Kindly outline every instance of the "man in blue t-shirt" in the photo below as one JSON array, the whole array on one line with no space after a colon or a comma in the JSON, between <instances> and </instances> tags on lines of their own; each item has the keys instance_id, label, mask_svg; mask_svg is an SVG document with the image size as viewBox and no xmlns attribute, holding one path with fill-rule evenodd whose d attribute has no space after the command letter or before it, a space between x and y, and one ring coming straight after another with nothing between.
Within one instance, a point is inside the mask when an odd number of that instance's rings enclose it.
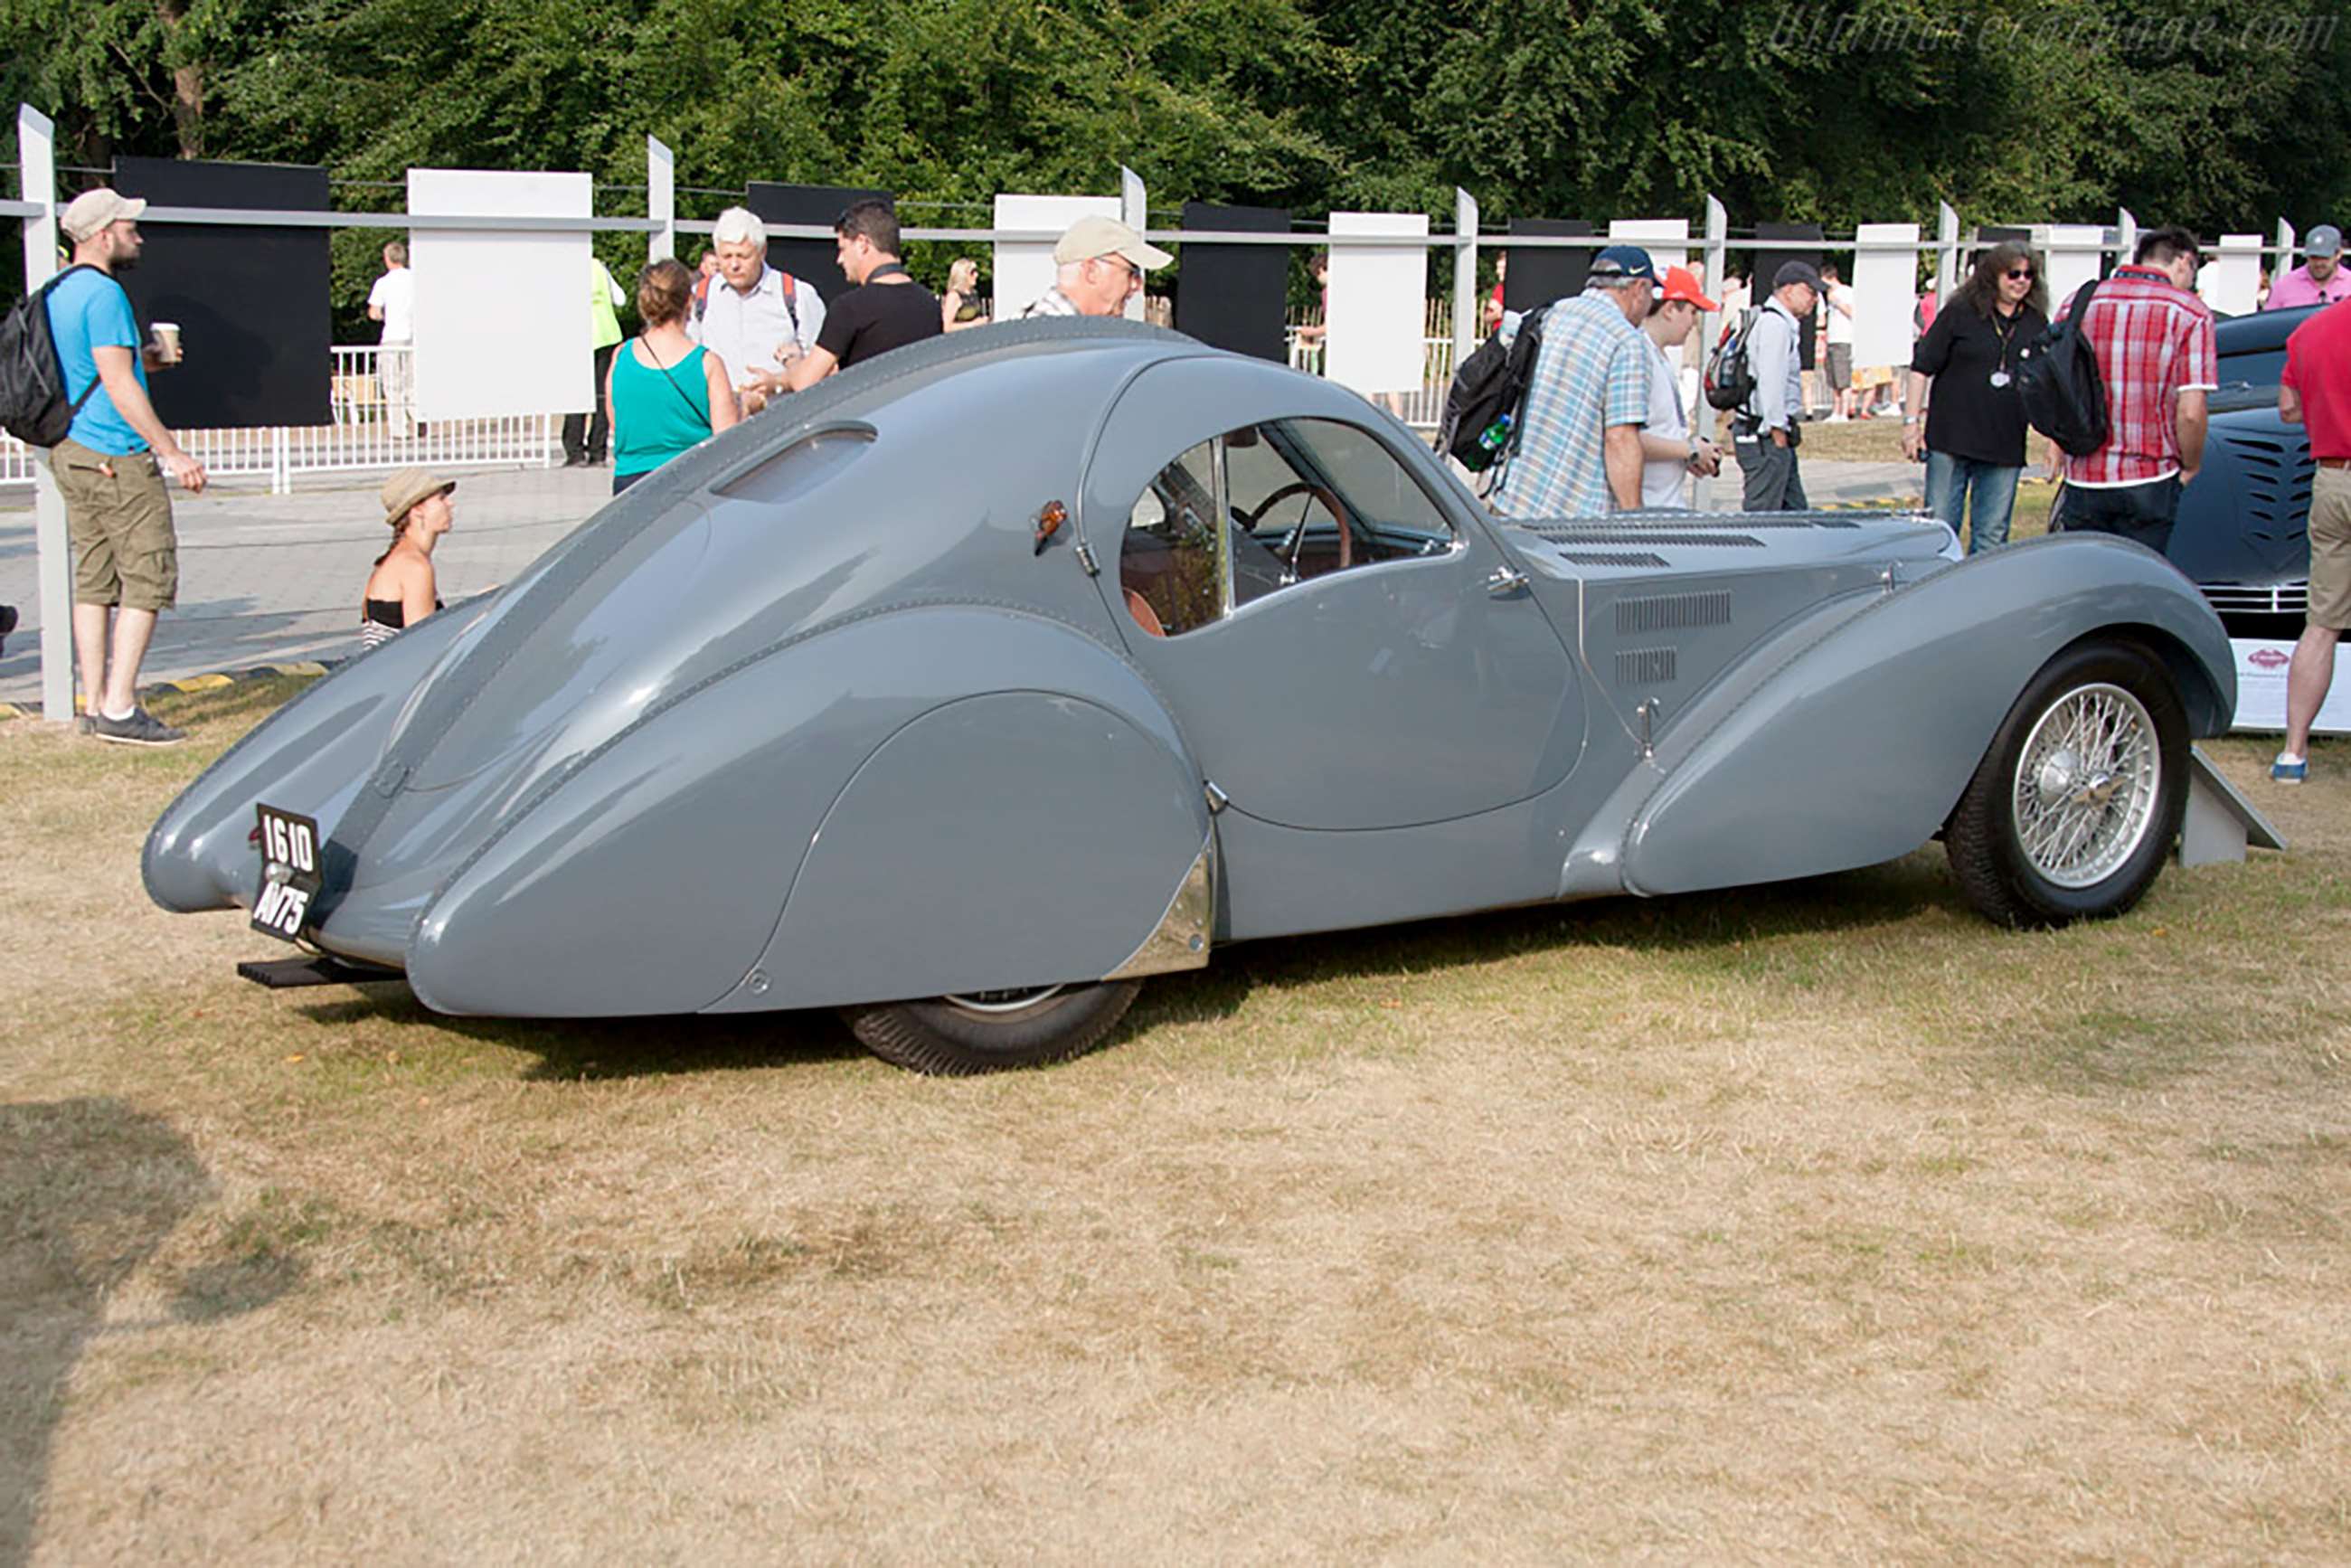
<instances>
[{"instance_id":1,"label":"man in blue t-shirt","mask_svg":"<svg viewBox=\"0 0 2351 1568\"><path fill-rule=\"evenodd\" d=\"M49 290L47 307L69 401L78 406L67 437L51 453L50 462L65 507L76 572L72 624L85 705L82 728L98 738L125 744L166 746L185 738L183 732L157 721L137 704L139 672L160 612L174 604L177 586L176 545L163 471L192 493L203 490L206 474L162 426L147 394L146 371L180 361L175 329L145 339L117 274L136 265L142 244L135 221L147 204L99 187L70 203L59 223L75 246L74 268Z\"/></svg>"}]
</instances>

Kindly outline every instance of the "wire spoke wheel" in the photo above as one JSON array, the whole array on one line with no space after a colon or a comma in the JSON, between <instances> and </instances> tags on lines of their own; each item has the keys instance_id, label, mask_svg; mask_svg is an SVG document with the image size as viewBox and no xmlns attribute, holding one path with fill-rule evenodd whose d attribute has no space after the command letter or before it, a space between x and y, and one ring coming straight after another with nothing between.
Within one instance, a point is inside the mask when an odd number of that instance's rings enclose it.
<instances>
[{"instance_id":1,"label":"wire spoke wheel","mask_svg":"<svg viewBox=\"0 0 2351 1568\"><path fill-rule=\"evenodd\" d=\"M2134 906L2158 874L2186 813L2189 723L2174 677L2159 657L2135 641L2080 643L2057 653L2024 685L1946 824L1945 845L1961 890L1981 913L2001 925L2043 927L2118 915Z\"/></svg>"},{"instance_id":2,"label":"wire spoke wheel","mask_svg":"<svg viewBox=\"0 0 2351 1568\"><path fill-rule=\"evenodd\" d=\"M2152 822L2163 773L2153 716L2137 697L2116 685L2099 684L2072 690L2045 711L2026 739L2014 774L2012 817L2024 855L2037 872L2060 887L2083 889L2112 874L2138 847Z\"/></svg>"},{"instance_id":3,"label":"wire spoke wheel","mask_svg":"<svg viewBox=\"0 0 2351 1568\"><path fill-rule=\"evenodd\" d=\"M1038 1066L1081 1054L1102 1044L1119 1023L1142 985L1139 980L981 990L918 1000L846 1009L845 1016L858 1040L882 1060L924 1073L959 1075Z\"/></svg>"}]
</instances>

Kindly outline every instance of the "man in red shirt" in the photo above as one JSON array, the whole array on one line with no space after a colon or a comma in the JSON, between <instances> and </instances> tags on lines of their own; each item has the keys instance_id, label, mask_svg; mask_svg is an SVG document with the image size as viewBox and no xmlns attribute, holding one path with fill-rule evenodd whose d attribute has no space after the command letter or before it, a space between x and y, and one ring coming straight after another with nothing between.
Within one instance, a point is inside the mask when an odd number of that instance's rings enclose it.
<instances>
[{"instance_id":1,"label":"man in red shirt","mask_svg":"<svg viewBox=\"0 0 2351 1568\"><path fill-rule=\"evenodd\" d=\"M2351 303L2336 303L2313 316L2291 334L2279 396L2280 418L2305 425L2314 462L2308 528L2311 553L2306 627L2295 648L2289 669L2286 743L2272 768L2273 780L2287 785L2304 781L2309 731L2333 681L2337 637L2351 625Z\"/></svg>"},{"instance_id":2,"label":"man in red shirt","mask_svg":"<svg viewBox=\"0 0 2351 1568\"><path fill-rule=\"evenodd\" d=\"M2132 262L2098 285L2082 328L2095 351L2106 398L2110 434L2107 444L2085 456L2066 455L2053 527L2068 531L2104 531L2136 540L2160 553L2167 551L2181 488L2199 472L2207 427L2207 394L2217 388L2217 354L2212 311L2192 292L2201 252L2197 236L2181 227L2161 227L2141 235ZM2073 309L2070 298L2057 315L2063 320Z\"/></svg>"}]
</instances>

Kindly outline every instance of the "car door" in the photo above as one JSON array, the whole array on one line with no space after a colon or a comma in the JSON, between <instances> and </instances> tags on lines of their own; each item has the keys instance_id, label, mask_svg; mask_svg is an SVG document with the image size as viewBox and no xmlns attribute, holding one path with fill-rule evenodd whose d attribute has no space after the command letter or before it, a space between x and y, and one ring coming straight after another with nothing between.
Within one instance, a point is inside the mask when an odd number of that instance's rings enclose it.
<instances>
[{"instance_id":1,"label":"car door","mask_svg":"<svg viewBox=\"0 0 2351 1568\"><path fill-rule=\"evenodd\" d=\"M1354 397L1283 371L1224 358L1161 362L1129 385L1106 422L1085 480L1086 522L1115 619L1134 657L1169 697L1209 779L1239 810L1280 826L1327 831L1394 828L1467 817L1522 800L1562 779L1582 750L1584 716L1566 649L1491 533L1405 445L1409 434Z\"/></svg>"}]
</instances>

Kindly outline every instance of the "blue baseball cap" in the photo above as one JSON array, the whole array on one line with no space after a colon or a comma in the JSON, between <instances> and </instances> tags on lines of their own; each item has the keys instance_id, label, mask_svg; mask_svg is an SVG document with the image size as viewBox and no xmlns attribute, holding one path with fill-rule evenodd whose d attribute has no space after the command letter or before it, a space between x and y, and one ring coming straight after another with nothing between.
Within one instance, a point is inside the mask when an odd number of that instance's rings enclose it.
<instances>
[{"instance_id":1,"label":"blue baseball cap","mask_svg":"<svg viewBox=\"0 0 2351 1568\"><path fill-rule=\"evenodd\" d=\"M1613 245L1600 249L1593 257L1589 270L1592 275L1603 277L1614 276L1656 281L1658 276L1652 258L1645 249L1634 246Z\"/></svg>"}]
</instances>

